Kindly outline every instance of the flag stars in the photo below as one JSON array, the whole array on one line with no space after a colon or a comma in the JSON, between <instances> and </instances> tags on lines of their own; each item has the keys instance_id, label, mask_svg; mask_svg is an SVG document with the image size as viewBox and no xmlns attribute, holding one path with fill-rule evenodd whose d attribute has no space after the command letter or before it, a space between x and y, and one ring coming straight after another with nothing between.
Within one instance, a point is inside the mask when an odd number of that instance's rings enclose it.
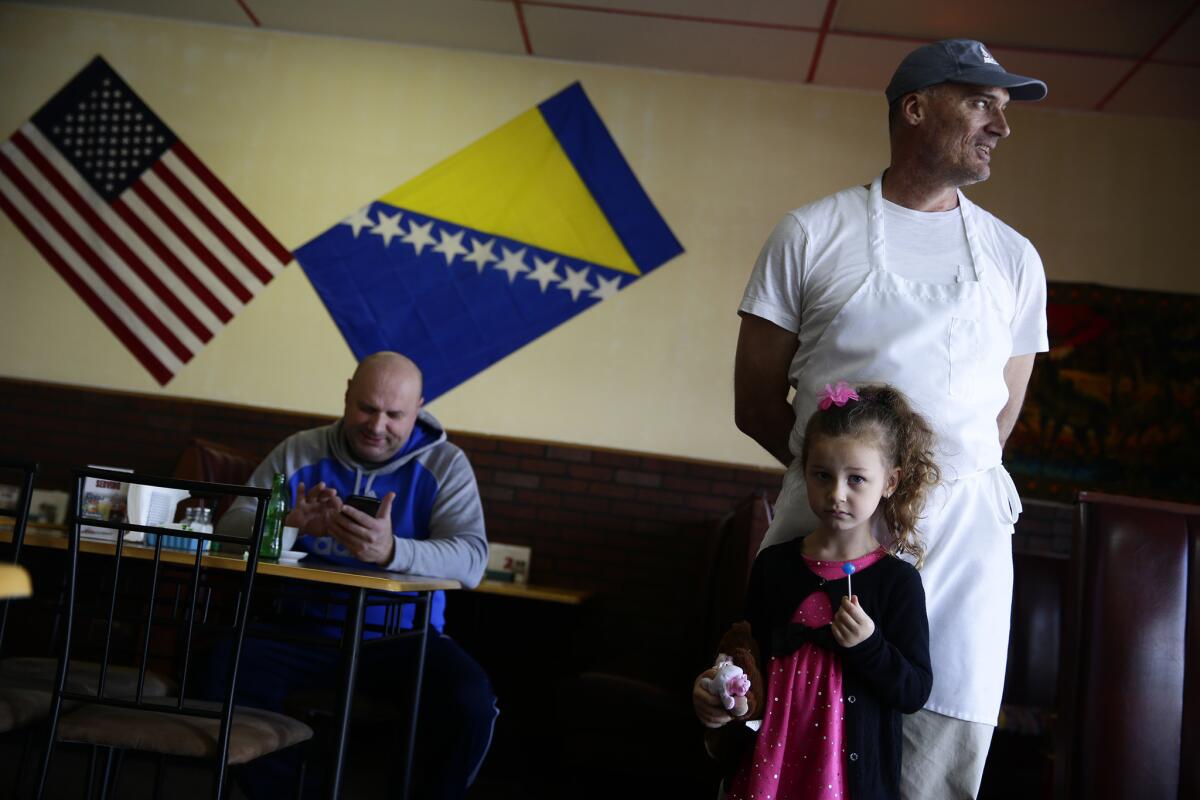
<instances>
[{"instance_id":1,"label":"flag stars","mask_svg":"<svg viewBox=\"0 0 1200 800\"><path fill-rule=\"evenodd\" d=\"M441 236L441 241L433 247L433 250L442 254L446 261L447 266L451 266L457 256L467 253L467 249L462 244L462 240L465 232L461 230L452 234L446 228L442 228L440 232Z\"/></svg>"},{"instance_id":2,"label":"flag stars","mask_svg":"<svg viewBox=\"0 0 1200 800\"><path fill-rule=\"evenodd\" d=\"M561 282L562 279L557 275L556 268L558 261L557 257L552 258L548 261L544 261L536 256L534 256L535 269L525 278L539 282L540 290L544 293L549 284Z\"/></svg>"},{"instance_id":3,"label":"flag stars","mask_svg":"<svg viewBox=\"0 0 1200 800\"><path fill-rule=\"evenodd\" d=\"M478 273L481 274L489 263L500 260L494 255L493 248L495 243L495 239L490 239L486 242L481 242L475 238L471 240L472 249L471 253L463 258L464 260L475 264Z\"/></svg>"},{"instance_id":4,"label":"flag stars","mask_svg":"<svg viewBox=\"0 0 1200 800\"><path fill-rule=\"evenodd\" d=\"M518 250L514 251L506 247L500 246L503 256L494 268L505 272L508 276L509 283L511 284L519 274L530 271L524 260L527 249L523 247Z\"/></svg>"},{"instance_id":5,"label":"flag stars","mask_svg":"<svg viewBox=\"0 0 1200 800\"><path fill-rule=\"evenodd\" d=\"M577 301L581 292L591 292L594 288L587 280L589 270L588 266L577 270L565 265L563 266L569 276L556 288L563 290L570 291L573 301Z\"/></svg>"},{"instance_id":6,"label":"flag stars","mask_svg":"<svg viewBox=\"0 0 1200 800\"><path fill-rule=\"evenodd\" d=\"M342 220L341 224L352 226L353 238L357 238L362 229L373 226L369 213L370 207L365 205L349 216ZM122 153L124 156L125 152L123 149Z\"/></svg>"},{"instance_id":7,"label":"flag stars","mask_svg":"<svg viewBox=\"0 0 1200 800\"><path fill-rule=\"evenodd\" d=\"M393 237L403 237L403 232L400 228L399 225L402 214L398 212L392 216L380 211L377 216L379 222L371 229L371 233L381 236L383 238L385 248L389 245Z\"/></svg>"},{"instance_id":8,"label":"flag stars","mask_svg":"<svg viewBox=\"0 0 1200 800\"><path fill-rule=\"evenodd\" d=\"M436 243L431 233L433 221L427 221L424 225L419 225L410 219L408 233L401 237L404 242L413 246L417 254L420 255L425 247Z\"/></svg>"},{"instance_id":9,"label":"flag stars","mask_svg":"<svg viewBox=\"0 0 1200 800\"><path fill-rule=\"evenodd\" d=\"M620 275L615 276L610 280L598 274L596 276L597 285L594 291L590 293L589 297L603 301L616 295L620 288L621 279Z\"/></svg>"}]
</instances>

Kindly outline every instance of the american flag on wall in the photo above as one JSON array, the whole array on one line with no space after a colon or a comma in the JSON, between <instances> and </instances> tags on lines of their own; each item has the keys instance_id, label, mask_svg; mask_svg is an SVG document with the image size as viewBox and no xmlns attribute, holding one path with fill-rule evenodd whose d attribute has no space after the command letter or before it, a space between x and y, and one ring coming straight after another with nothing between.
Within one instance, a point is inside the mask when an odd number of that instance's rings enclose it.
<instances>
[{"instance_id":1,"label":"american flag on wall","mask_svg":"<svg viewBox=\"0 0 1200 800\"><path fill-rule=\"evenodd\" d=\"M291 260L291 255L101 58L97 57L0 146L0 206L54 268L161 385L166 383Z\"/></svg>"}]
</instances>

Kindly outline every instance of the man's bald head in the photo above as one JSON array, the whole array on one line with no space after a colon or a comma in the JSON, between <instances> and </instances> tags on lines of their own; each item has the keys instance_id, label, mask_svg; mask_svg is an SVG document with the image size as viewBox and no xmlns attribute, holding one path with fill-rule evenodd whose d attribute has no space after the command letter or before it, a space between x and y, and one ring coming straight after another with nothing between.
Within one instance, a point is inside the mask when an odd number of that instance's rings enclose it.
<instances>
[{"instance_id":1,"label":"man's bald head","mask_svg":"<svg viewBox=\"0 0 1200 800\"><path fill-rule=\"evenodd\" d=\"M371 463L386 462L402 449L410 437L423 401L423 378L417 365L402 354L385 351L373 354L363 359L348 382L343 417L343 434L352 453L360 460Z\"/></svg>"},{"instance_id":2,"label":"man's bald head","mask_svg":"<svg viewBox=\"0 0 1200 800\"><path fill-rule=\"evenodd\" d=\"M369 375L373 377L380 375L409 380L415 380L417 384L418 395L423 394L423 376L419 368L412 360L400 353L391 351L381 351L369 355L360 361L350 380L351 385L362 376Z\"/></svg>"}]
</instances>

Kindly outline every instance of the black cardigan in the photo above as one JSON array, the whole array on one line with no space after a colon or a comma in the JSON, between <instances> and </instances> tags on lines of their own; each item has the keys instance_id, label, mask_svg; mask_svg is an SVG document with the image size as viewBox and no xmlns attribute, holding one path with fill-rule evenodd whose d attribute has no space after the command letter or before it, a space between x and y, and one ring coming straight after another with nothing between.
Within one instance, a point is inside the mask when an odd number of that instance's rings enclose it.
<instances>
[{"instance_id":1,"label":"black cardigan","mask_svg":"<svg viewBox=\"0 0 1200 800\"><path fill-rule=\"evenodd\" d=\"M818 589L828 594L835 615L846 592L845 579L825 581L809 570L802 556L803 538L767 548L758 557L751 572L746 614L761 654L761 675L769 675L767 665L771 655L795 651L797 634L837 653L842 660L845 713L845 768L851 800L898 799L902 749L901 714L918 711L928 698L932 685L928 626L922 582L915 567L890 555L852 576L853 588L863 609L876 625L872 635L850 649L834 643L828 625L809 634L790 627L792 617L803 600Z\"/></svg>"}]
</instances>

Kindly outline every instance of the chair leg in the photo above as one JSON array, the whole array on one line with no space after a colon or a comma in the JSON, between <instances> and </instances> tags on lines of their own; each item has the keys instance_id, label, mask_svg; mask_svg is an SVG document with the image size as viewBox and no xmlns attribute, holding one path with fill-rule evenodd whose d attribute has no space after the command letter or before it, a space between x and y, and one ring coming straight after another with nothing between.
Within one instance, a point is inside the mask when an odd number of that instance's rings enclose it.
<instances>
[{"instance_id":1,"label":"chair leg","mask_svg":"<svg viewBox=\"0 0 1200 800\"><path fill-rule=\"evenodd\" d=\"M153 789L153 799L157 800L161 797L161 793L163 782L163 777L165 756L159 755L155 761L155 765Z\"/></svg>"},{"instance_id":2,"label":"chair leg","mask_svg":"<svg viewBox=\"0 0 1200 800\"><path fill-rule=\"evenodd\" d=\"M108 763L106 766L106 773L111 773L111 775L106 775L106 780L103 789L103 798L113 797L114 798L118 796L117 791L126 753L123 749L114 751L111 747L109 750Z\"/></svg>"},{"instance_id":3,"label":"chair leg","mask_svg":"<svg viewBox=\"0 0 1200 800\"><path fill-rule=\"evenodd\" d=\"M114 779L115 774L114 761L116 750L109 746L106 750L104 769L100 786L100 800L106 800L109 796L110 784Z\"/></svg>"},{"instance_id":4,"label":"chair leg","mask_svg":"<svg viewBox=\"0 0 1200 800\"><path fill-rule=\"evenodd\" d=\"M298 780L296 790L296 800L302 800L306 776L307 755L306 746L301 752L300 768L298 772Z\"/></svg>"}]
</instances>

